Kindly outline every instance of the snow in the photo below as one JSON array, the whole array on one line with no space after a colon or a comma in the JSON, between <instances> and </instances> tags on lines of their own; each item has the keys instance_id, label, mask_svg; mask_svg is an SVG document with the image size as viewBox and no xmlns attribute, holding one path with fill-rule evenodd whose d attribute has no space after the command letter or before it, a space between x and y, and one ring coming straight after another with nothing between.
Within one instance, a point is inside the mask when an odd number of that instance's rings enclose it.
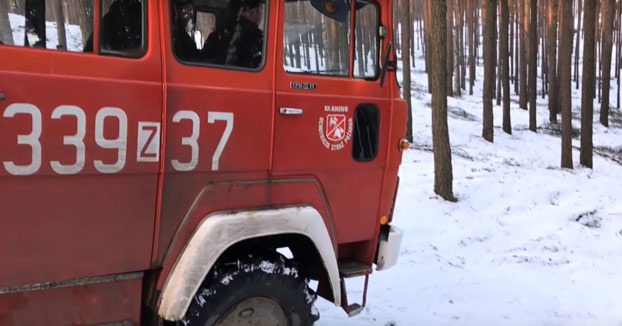
<instances>
[{"instance_id":1,"label":"snow","mask_svg":"<svg viewBox=\"0 0 622 326\"><path fill-rule=\"evenodd\" d=\"M82 52L83 47L82 37L80 29L80 26L76 25L66 24L65 27L68 51L77 52ZM25 17L21 15L9 13L9 19L15 45L22 46L24 45L25 22ZM54 22L46 21L46 49L57 49L58 43L57 24ZM28 34L29 44L33 44L38 40L37 36L33 34Z\"/></svg>"},{"instance_id":2,"label":"snow","mask_svg":"<svg viewBox=\"0 0 622 326\"><path fill-rule=\"evenodd\" d=\"M561 169L561 141L559 137L545 132L544 127L549 127L547 99L538 98L538 134L528 131L528 111L518 108L518 99L512 90L511 112L513 135L502 132L502 108L494 103L495 143L488 143L481 138L483 68L479 67L473 96L465 95L448 99L450 140L452 147L455 203L446 202L433 193L434 174L432 154L430 96L427 92L427 78L422 70L425 65L418 50L412 92L414 148L405 152L399 174L401 178L393 223L405 231L398 265L386 271L374 272L370 278L367 305L360 315L350 318L340 309L322 299L317 300L321 318L315 325L594 325L622 325L622 312L619 308L622 297L622 224L622 165L595 153L593 170L579 166L580 137L573 139L574 170ZM617 158L622 159L622 132L619 121L608 129L598 123L599 103L594 101L594 145L617 150ZM349 302L361 302L363 279L348 280ZM580 91L573 88L573 127L580 128ZM611 107L616 107L617 83L612 82Z\"/></svg>"}]
</instances>

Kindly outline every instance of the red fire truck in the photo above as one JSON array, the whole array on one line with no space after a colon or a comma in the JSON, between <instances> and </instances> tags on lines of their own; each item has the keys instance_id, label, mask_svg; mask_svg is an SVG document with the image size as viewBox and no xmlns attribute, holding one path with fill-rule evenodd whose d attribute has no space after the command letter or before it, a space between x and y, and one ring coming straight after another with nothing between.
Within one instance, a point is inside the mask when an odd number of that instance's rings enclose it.
<instances>
[{"instance_id":1,"label":"red fire truck","mask_svg":"<svg viewBox=\"0 0 622 326\"><path fill-rule=\"evenodd\" d=\"M392 49L392 1L384 0L11 0L0 3L0 221L0 325L152 325L172 323L183 325L310 325L319 317L313 305L317 294L354 315L364 307L367 279L375 263L377 271L396 264L402 233L390 224L398 183L397 173L403 151L406 108L395 79L395 59ZM366 277L360 305L347 296L345 279L356 276Z\"/></svg>"}]
</instances>

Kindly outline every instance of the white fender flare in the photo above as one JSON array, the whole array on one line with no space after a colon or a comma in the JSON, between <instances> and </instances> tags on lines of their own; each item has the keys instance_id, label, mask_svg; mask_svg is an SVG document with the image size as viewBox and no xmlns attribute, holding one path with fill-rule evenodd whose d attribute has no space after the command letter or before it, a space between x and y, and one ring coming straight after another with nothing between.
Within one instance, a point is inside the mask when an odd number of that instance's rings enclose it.
<instances>
[{"instance_id":1,"label":"white fender flare","mask_svg":"<svg viewBox=\"0 0 622 326\"><path fill-rule=\"evenodd\" d=\"M321 214L311 206L298 207L229 213L217 213L206 216L200 223L175 264L161 292L158 311L159 316L166 320L177 321L183 318L190 304L193 297L210 270L222 253L231 246L241 241L259 237L282 234L301 234L310 239L315 246L320 255L328 276L334 299L334 303L339 307L341 295L340 281L335 250Z\"/></svg>"}]
</instances>

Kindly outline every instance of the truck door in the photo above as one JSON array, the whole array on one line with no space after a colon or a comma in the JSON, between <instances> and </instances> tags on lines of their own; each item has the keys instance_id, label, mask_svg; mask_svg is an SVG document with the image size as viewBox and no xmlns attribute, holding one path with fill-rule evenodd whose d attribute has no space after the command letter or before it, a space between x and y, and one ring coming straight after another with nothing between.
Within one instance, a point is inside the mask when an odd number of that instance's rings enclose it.
<instances>
[{"instance_id":1,"label":"truck door","mask_svg":"<svg viewBox=\"0 0 622 326\"><path fill-rule=\"evenodd\" d=\"M278 46L276 74L275 140L273 173L280 176L305 174L316 178L325 190L339 242L354 242L372 238L377 224L370 221L378 219L378 201L385 162L387 134L389 126L390 104L387 87L379 87L378 50L381 42L378 36L380 13L377 5L370 1L357 1L354 15L346 1L300 1L285 1L280 22L282 40Z\"/></svg>"},{"instance_id":2,"label":"truck door","mask_svg":"<svg viewBox=\"0 0 622 326\"><path fill-rule=\"evenodd\" d=\"M156 14L158 9L149 1L80 1L64 0L56 2L61 6L45 6L53 2L17 0L9 4L10 33L3 33L5 45L0 46L0 201L0 288L25 286L47 282L57 282L139 271L150 268L154 227L158 177L162 87L159 48L157 20L147 20L147 13Z\"/></svg>"},{"instance_id":3,"label":"truck door","mask_svg":"<svg viewBox=\"0 0 622 326\"><path fill-rule=\"evenodd\" d=\"M178 1L167 0L168 8L163 19L171 25L165 29L166 51L166 117L167 125L161 219L159 241L159 259L167 252L178 227L192 229L197 221L187 221L183 218L189 215L191 208L207 211L237 208L244 199L225 195L218 199L209 196L198 199L201 191L217 184L227 183L233 185L241 182L267 179L270 159L273 95L273 75L274 48L269 31L274 31L274 22L268 23L267 6L276 6L276 1L248 0Z\"/></svg>"}]
</instances>

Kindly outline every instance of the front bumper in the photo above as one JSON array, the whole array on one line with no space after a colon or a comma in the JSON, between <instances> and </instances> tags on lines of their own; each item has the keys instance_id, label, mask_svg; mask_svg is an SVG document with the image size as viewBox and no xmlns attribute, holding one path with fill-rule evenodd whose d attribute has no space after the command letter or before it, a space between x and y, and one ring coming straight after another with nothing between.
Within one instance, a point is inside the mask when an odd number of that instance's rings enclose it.
<instances>
[{"instance_id":1,"label":"front bumper","mask_svg":"<svg viewBox=\"0 0 622 326\"><path fill-rule=\"evenodd\" d=\"M397 264L397 261L399 256L402 238L403 234L402 230L394 226L386 226L388 230L384 232L385 234L381 236L379 240L377 256L376 261L376 271L385 270L390 268Z\"/></svg>"}]
</instances>

